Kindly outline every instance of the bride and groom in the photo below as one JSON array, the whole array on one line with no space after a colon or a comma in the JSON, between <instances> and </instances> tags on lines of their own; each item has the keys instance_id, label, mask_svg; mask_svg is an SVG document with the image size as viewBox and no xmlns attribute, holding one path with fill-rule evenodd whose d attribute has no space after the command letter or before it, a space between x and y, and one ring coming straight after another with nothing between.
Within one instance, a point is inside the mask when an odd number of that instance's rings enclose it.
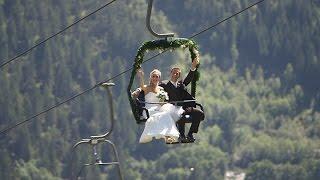
<instances>
[{"instance_id":1,"label":"bride and groom","mask_svg":"<svg viewBox=\"0 0 320 180\"><path fill-rule=\"evenodd\" d=\"M183 142L194 142L195 140L192 133L198 133L199 124L204 118L204 112L196 108L193 103L173 105L173 104L163 102L165 101L180 101L194 98L186 91L185 87L192 81L196 68L199 63L199 58L195 58L192 63L191 69L186 77L183 81L179 81L181 70L177 67L172 67L170 74L170 80L164 82L160 82L161 72L157 69L152 70L150 73L150 80L148 85L144 85L144 73L140 68L137 73L140 81L140 87L132 93L133 97L137 97L140 93L144 93L146 103L145 107L148 111L150 116L146 122L145 127L139 141L141 143L146 143L152 141L153 138L159 139L164 138L166 143ZM181 121L178 121L182 115L190 115L194 118L191 119L191 127L186 137L185 135L185 122ZM147 103L149 102L160 102L158 103Z\"/></svg>"}]
</instances>

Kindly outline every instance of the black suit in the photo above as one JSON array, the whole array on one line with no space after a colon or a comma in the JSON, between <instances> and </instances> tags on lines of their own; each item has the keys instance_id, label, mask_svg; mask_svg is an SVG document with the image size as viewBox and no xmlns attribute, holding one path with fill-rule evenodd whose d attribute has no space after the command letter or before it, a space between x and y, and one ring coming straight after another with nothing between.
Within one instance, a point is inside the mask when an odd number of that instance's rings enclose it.
<instances>
[{"instance_id":1,"label":"black suit","mask_svg":"<svg viewBox=\"0 0 320 180\"><path fill-rule=\"evenodd\" d=\"M169 101L177 101L190 100L194 100L194 97L188 93L187 89L186 91L186 86L191 82L194 76L195 72L190 70L186 78L182 81L178 81L177 86L176 88L170 81L160 83L159 85L164 88L164 90L168 93L169 99ZM183 104L183 103L178 104L178 106L182 106L185 111L184 114L187 115L191 115L192 118L188 121L192 123L190 128L189 133L197 133L198 131L199 126L200 122L204 119L204 115L203 111L195 107L195 102L189 102L191 103L187 103ZM179 121L177 122L178 126L178 130L183 137L185 133L185 123L187 123L183 121Z\"/></svg>"}]
</instances>

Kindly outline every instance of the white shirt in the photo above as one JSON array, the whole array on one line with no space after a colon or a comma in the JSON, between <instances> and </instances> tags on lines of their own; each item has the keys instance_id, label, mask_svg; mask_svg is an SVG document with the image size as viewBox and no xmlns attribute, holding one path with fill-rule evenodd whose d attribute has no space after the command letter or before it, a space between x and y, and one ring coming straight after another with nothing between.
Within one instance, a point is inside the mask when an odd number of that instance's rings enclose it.
<instances>
[{"instance_id":1,"label":"white shirt","mask_svg":"<svg viewBox=\"0 0 320 180\"><path fill-rule=\"evenodd\" d=\"M174 82L170 80L171 83L177 88L178 81Z\"/></svg>"}]
</instances>

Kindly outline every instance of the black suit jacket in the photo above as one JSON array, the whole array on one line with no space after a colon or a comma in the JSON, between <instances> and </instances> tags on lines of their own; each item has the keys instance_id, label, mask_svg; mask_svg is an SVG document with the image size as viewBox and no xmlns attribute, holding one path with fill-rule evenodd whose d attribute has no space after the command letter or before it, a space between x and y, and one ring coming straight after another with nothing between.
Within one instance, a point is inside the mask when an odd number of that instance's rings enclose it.
<instances>
[{"instance_id":1,"label":"black suit jacket","mask_svg":"<svg viewBox=\"0 0 320 180\"><path fill-rule=\"evenodd\" d=\"M194 76L195 72L196 71L189 71L189 72L186 78L182 81L178 81L177 86L176 88L169 80L160 83L159 86L163 87L166 92L167 92L169 97L169 101L177 101L190 100L194 100L195 98L186 90L186 86L191 82ZM184 107L182 108L191 107L195 107L195 102L189 102L187 103L180 103L177 105L182 106Z\"/></svg>"}]
</instances>

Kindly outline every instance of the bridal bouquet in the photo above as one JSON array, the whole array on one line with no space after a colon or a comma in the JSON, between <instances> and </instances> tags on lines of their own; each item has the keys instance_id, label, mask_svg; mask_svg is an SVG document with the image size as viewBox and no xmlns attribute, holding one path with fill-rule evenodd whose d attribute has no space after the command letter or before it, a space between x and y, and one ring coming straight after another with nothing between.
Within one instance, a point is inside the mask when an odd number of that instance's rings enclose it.
<instances>
[{"instance_id":1,"label":"bridal bouquet","mask_svg":"<svg viewBox=\"0 0 320 180\"><path fill-rule=\"evenodd\" d=\"M162 102L169 100L169 98L167 92L163 91L165 90L160 90L160 91L157 95L156 97L159 98L159 101Z\"/></svg>"}]
</instances>

